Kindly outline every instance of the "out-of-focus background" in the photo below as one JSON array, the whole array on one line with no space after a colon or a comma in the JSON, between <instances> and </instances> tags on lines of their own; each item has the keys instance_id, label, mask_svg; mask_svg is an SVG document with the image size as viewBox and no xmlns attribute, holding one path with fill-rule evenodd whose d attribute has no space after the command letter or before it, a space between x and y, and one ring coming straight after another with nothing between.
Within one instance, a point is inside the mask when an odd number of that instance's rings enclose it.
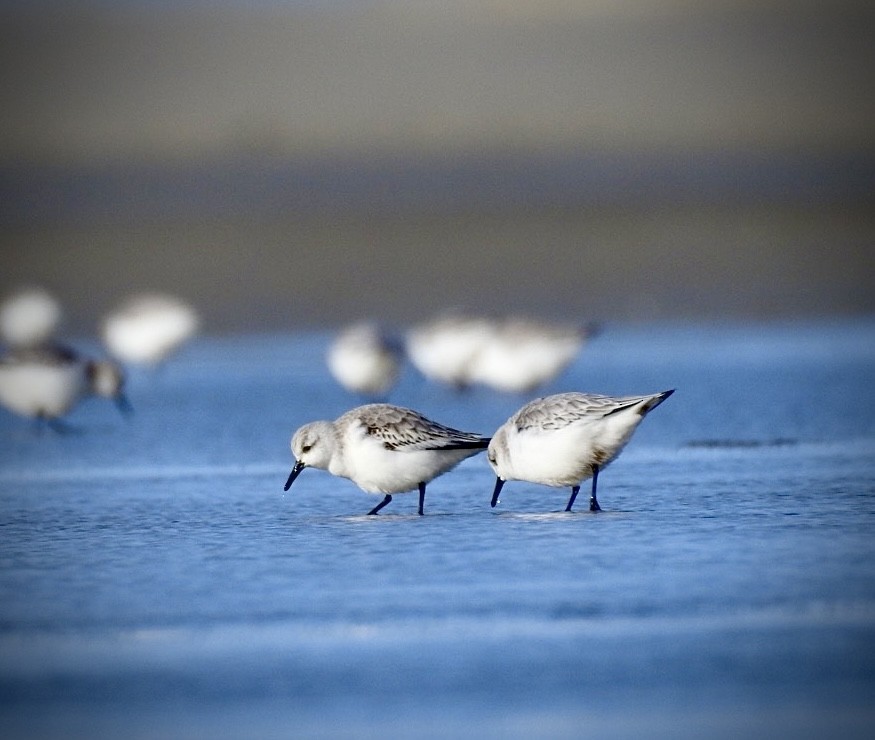
<instances>
[{"instance_id":1,"label":"out-of-focus background","mask_svg":"<svg viewBox=\"0 0 875 740\"><path fill-rule=\"evenodd\" d=\"M125 295L143 289L168 291L196 304L208 332L238 332L327 326L365 316L404 324L449 306L611 320L761 318L871 313L875 308L875 135L873 6L864 2L545 0L535 3L500 0L282 0L209 2L2 0L0 12L0 295L26 283L53 289L68 310L68 330L91 333L102 314Z\"/></svg>"},{"instance_id":2,"label":"out-of-focus background","mask_svg":"<svg viewBox=\"0 0 875 740\"><path fill-rule=\"evenodd\" d=\"M0 738L352 738L678 738L871 737L875 719L875 385L875 43L875 3L765 0L0 0L0 270L1 404L29 420L0 409ZM603 514L587 512L588 482L572 513L563 512L569 492L513 480L492 509L495 478L483 454L429 485L425 516L403 495L376 518L363 514L375 505L349 481L311 470L286 494L292 430L383 395L453 427L490 435L531 396L573 389L621 395L679 390L648 419L598 484ZM119 393L119 381L95 384L100 320L132 294L142 294L104 322L104 349L127 367L127 419L98 398L73 406L85 390ZM207 336L164 362L199 326ZM67 314L57 348L55 295ZM452 307L469 310L441 323L426 320ZM583 351L580 327L603 330ZM385 325L335 330L365 317ZM405 347L413 371L397 361L402 329Z\"/></svg>"}]
</instances>

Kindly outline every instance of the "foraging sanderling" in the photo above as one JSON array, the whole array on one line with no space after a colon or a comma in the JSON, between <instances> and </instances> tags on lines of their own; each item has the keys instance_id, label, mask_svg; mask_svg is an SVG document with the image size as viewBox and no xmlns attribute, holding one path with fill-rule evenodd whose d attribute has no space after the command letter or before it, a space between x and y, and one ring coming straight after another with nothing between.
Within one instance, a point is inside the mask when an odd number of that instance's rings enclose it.
<instances>
[{"instance_id":1,"label":"foraging sanderling","mask_svg":"<svg viewBox=\"0 0 875 740\"><path fill-rule=\"evenodd\" d=\"M193 336L198 329L199 319L194 309L179 299L169 296L154 294L145 294L131 298L105 318L102 328L103 341L111 354L123 362L135 364L158 364Z\"/></svg>"},{"instance_id":2,"label":"foraging sanderling","mask_svg":"<svg viewBox=\"0 0 875 740\"><path fill-rule=\"evenodd\" d=\"M401 352L399 344L378 326L370 321L352 325L341 332L331 344L326 356L326 361L330 372L340 385L349 391L365 396L376 397L385 396L398 379L401 365Z\"/></svg>"},{"instance_id":3,"label":"foraging sanderling","mask_svg":"<svg viewBox=\"0 0 875 740\"><path fill-rule=\"evenodd\" d=\"M495 507L503 484L509 480L520 480L556 487L572 486L572 493L565 510L571 511L582 481L592 477L590 511L599 511L596 489L599 472L620 453L645 415L672 394L674 389L653 395L618 397L570 392L537 399L525 405L497 430L488 448L488 460L497 477L490 506Z\"/></svg>"},{"instance_id":4,"label":"foraging sanderling","mask_svg":"<svg viewBox=\"0 0 875 740\"><path fill-rule=\"evenodd\" d=\"M509 318L499 324L480 348L472 362L470 374L471 380L503 392L519 392L531 391L553 379L573 361L585 343L595 332L592 325L577 326L557 324L521 318Z\"/></svg>"},{"instance_id":5,"label":"foraging sanderling","mask_svg":"<svg viewBox=\"0 0 875 740\"><path fill-rule=\"evenodd\" d=\"M40 288L26 288L18 291L7 297L0 306L0 338L13 347L34 347L48 342L54 336L62 318L62 310L57 300L47 290Z\"/></svg>"},{"instance_id":6,"label":"foraging sanderling","mask_svg":"<svg viewBox=\"0 0 875 740\"><path fill-rule=\"evenodd\" d=\"M495 330L495 322L485 318L453 313L413 327L407 334L406 343L407 354L412 364L428 379L451 385L459 389L465 388L472 383L471 373L475 359Z\"/></svg>"},{"instance_id":7,"label":"foraging sanderling","mask_svg":"<svg viewBox=\"0 0 875 740\"><path fill-rule=\"evenodd\" d=\"M463 460L486 448L490 440L477 434L460 431L437 423L412 410L388 404L370 404L350 410L334 421L317 421L304 425L295 432L291 440L291 449L296 461L285 485L286 491L305 467L314 467L351 480L366 492L386 494L383 500L368 513L374 515L392 500L392 494L419 490L419 515L423 514L426 484L438 476L452 469Z\"/></svg>"},{"instance_id":8,"label":"foraging sanderling","mask_svg":"<svg viewBox=\"0 0 875 740\"><path fill-rule=\"evenodd\" d=\"M0 405L21 416L46 420L57 429L63 429L57 420L66 414L84 397L92 395L115 400L120 410L126 413L130 406L123 392L124 374L116 363L104 360L89 360L64 346L50 345L44 347L15 349L0 357Z\"/></svg>"}]
</instances>

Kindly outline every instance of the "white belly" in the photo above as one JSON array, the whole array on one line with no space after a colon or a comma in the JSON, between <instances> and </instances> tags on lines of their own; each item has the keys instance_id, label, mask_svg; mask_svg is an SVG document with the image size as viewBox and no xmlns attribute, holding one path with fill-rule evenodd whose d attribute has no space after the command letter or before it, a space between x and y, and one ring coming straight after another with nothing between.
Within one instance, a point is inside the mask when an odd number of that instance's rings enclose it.
<instances>
[{"instance_id":1,"label":"white belly","mask_svg":"<svg viewBox=\"0 0 875 740\"><path fill-rule=\"evenodd\" d=\"M591 421L585 420L557 430L540 431L529 429L513 434L508 440L511 456L514 478L559 487L576 485L592 476L594 464L603 469L621 452L642 417L636 414L628 413Z\"/></svg>"},{"instance_id":2,"label":"white belly","mask_svg":"<svg viewBox=\"0 0 875 740\"><path fill-rule=\"evenodd\" d=\"M395 451L384 448L381 443L371 443L369 439L367 443L345 451L342 467L329 468L333 474L349 478L365 491L373 493L386 493L393 494L416 490L420 482L427 483L439 475L451 469L464 459L478 452L478 450L418 451Z\"/></svg>"},{"instance_id":3,"label":"white belly","mask_svg":"<svg viewBox=\"0 0 875 740\"><path fill-rule=\"evenodd\" d=\"M64 416L86 392L86 381L83 367L79 364L47 365L24 363L19 365L3 366L0 370L0 402L13 412L29 417L45 416L51 418Z\"/></svg>"}]
</instances>

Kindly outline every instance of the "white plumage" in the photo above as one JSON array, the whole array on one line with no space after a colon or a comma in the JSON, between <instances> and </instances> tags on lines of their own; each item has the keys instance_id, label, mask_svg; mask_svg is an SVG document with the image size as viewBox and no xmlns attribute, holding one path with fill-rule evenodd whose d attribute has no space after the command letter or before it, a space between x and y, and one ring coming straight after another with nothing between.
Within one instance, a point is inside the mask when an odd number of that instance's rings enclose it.
<instances>
[{"instance_id":1,"label":"white plumage","mask_svg":"<svg viewBox=\"0 0 875 740\"><path fill-rule=\"evenodd\" d=\"M471 380L500 391L517 393L530 391L554 379L576 358L592 331L591 327L583 327L555 324L519 318L509 318L497 326L481 347L471 365Z\"/></svg>"},{"instance_id":2,"label":"white plumage","mask_svg":"<svg viewBox=\"0 0 875 740\"><path fill-rule=\"evenodd\" d=\"M113 362L89 360L64 347L51 345L43 347L12 350L0 358L0 404L9 410L24 417L56 420L70 412L75 405L86 396L93 395L115 400L123 411L129 410L129 405L123 393L124 376L120 368Z\"/></svg>"},{"instance_id":3,"label":"white plumage","mask_svg":"<svg viewBox=\"0 0 875 740\"><path fill-rule=\"evenodd\" d=\"M388 404L370 404L350 410L334 421L317 421L304 425L295 432L291 440L291 449L296 461L285 486L286 491L305 467L314 467L351 480L366 492L386 494L384 500L368 513L375 514L392 499L392 495L419 489L419 515L423 513L425 487L428 482L450 470L463 460L486 448L490 439L439 424L410 409Z\"/></svg>"},{"instance_id":4,"label":"white plumage","mask_svg":"<svg viewBox=\"0 0 875 740\"><path fill-rule=\"evenodd\" d=\"M473 382L472 373L476 358L496 329L495 322L484 318L458 314L444 316L414 327L408 332L406 344L408 357L413 365L428 379L460 388L465 388Z\"/></svg>"},{"instance_id":5,"label":"white plumage","mask_svg":"<svg viewBox=\"0 0 875 740\"><path fill-rule=\"evenodd\" d=\"M483 385L502 392L521 392L530 391L554 379L573 361L594 331L592 325L574 326L516 317L497 319L458 314L445 316L414 327L407 335L407 353L413 365L429 379L461 388L476 384Z\"/></svg>"},{"instance_id":6,"label":"white plumage","mask_svg":"<svg viewBox=\"0 0 875 740\"><path fill-rule=\"evenodd\" d=\"M47 291L41 288L29 288L20 290L6 298L0 306L0 339L14 347L34 347L48 342L54 337L62 318L62 309L57 300Z\"/></svg>"},{"instance_id":7,"label":"white plumage","mask_svg":"<svg viewBox=\"0 0 875 740\"><path fill-rule=\"evenodd\" d=\"M399 376L401 364L401 354L399 346L375 324L368 322L352 325L339 334L329 348L326 359L329 370L338 383L350 392L373 397L385 396L392 388Z\"/></svg>"},{"instance_id":8,"label":"white plumage","mask_svg":"<svg viewBox=\"0 0 875 740\"><path fill-rule=\"evenodd\" d=\"M131 298L105 318L102 329L104 343L111 354L123 362L135 364L157 364L191 338L198 331L199 321L198 316L192 307L180 300L169 296L147 294Z\"/></svg>"},{"instance_id":9,"label":"white plumage","mask_svg":"<svg viewBox=\"0 0 875 740\"><path fill-rule=\"evenodd\" d=\"M579 393L564 393L537 399L525 405L497 430L488 448L488 460L497 477L491 505L496 505L502 487L507 480L520 480L556 487L572 486L572 494L565 511L570 511L583 480L593 477L590 510L600 510L596 494L598 472L618 456L645 415L674 392L670 390L653 395L616 397Z\"/></svg>"}]
</instances>

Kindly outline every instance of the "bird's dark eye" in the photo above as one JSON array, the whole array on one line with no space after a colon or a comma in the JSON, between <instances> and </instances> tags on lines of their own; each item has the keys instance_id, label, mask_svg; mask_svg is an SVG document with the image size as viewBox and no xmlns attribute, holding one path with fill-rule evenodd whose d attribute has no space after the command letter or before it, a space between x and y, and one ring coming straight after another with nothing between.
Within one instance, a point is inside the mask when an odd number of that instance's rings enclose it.
<instances>
[{"instance_id":1,"label":"bird's dark eye","mask_svg":"<svg viewBox=\"0 0 875 740\"><path fill-rule=\"evenodd\" d=\"M489 462L494 463L496 462L496 456L494 452L490 451L489 451L487 455Z\"/></svg>"},{"instance_id":2,"label":"bird's dark eye","mask_svg":"<svg viewBox=\"0 0 875 740\"><path fill-rule=\"evenodd\" d=\"M307 444L309 445L303 445L301 449L302 449L302 453L306 453L310 451L312 449L312 445Z\"/></svg>"}]
</instances>

